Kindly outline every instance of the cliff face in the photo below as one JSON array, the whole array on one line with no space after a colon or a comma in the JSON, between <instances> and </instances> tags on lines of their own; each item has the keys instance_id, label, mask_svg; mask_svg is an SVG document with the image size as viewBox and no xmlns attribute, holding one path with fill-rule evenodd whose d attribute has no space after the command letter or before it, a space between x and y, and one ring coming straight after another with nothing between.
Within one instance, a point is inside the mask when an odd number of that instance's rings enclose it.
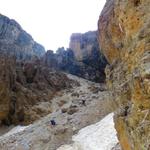
<instances>
[{"instance_id":1,"label":"cliff face","mask_svg":"<svg viewBox=\"0 0 150 150\"><path fill-rule=\"evenodd\" d=\"M70 39L70 48L67 50L66 51L62 48L58 49L58 50L56 53L55 57L57 60L57 65L61 70L66 71L70 73L84 78L92 81L99 82L103 82L105 81L105 77L104 70L107 63L106 59L105 58L101 52L100 53L97 37L97 31L90 31L83 34L79 33L73 33ZM52 53L51 56L53 55Z\"/></svg>"},{"instance_id":2,"label":"cliff face","mask_svg":"<svg viewBox=\"0 0 150 150\"><path fill-rule=\"evenodd\" d=\"M98 45L97 36L97 32L95 31L90 31L83 34L79 33L73 33L71 36L70 41L69 48L73 50L75 57L78 61L82 61L82 60L90 57L92 53L94 47ZM98 47L97 50L99 50Z\"/></svg>"},{"instance_id":3,"label":"cliff face","mask_svg":"<svg viewBox=\"0 0 150 150\"><path fill-rule=\"evenodd\" d=\"M7 17L0 14L0 52L2 52L8 54L14 55L18 58L16 59L29 59L34 55L38 56L39 57L43 55L44 55L45 51L44 47L33 40L31 36L23 30L19 24L14 20L12 20Z\"/></svg>"},{"instance_id":4,"label":"cliff face","mask_svg":"<svg viewBox=\"0 0 150 150\"><path fill-rule=\"evenodd\" d=\"M0 123L9 125L13 123L13 124L22 123L29 123L37 119L43 115L45 115L51 112L51 106L48 105L46 110L40 106L40 103L45 102L49 102L56 92L62 89L66 88L71 87L72 82L68 79L66 75L62 73L54 71L43 62L43 58L42 56L45 52L43 47L35 42L25 31L23 31L18 23L4 16L0 15Z\"/></svg>"},{"instance_id":5,"label":"cliff face","mask_svg":"<svg viewBox=\"0 0 150 150\"><path fill-rule=\"evenodd\" d=\"M110 92L110 99L112 99L114 104L116 107L116 111L114 119L116 128L118 133L118 137L123 150L149 150L150 148L150 108L150 10L149 8L150 4L150 0L128 0L124 1L120 0L108 0L101 14L98 25L99 29L99 39L103 52L111 65L106 69L107 78L107 82Z\"/></svg>"},{"instance_id":6,"label":"cliff face","mask_svg":"<svg viewBox=\"0 0 150 150\"><path fill-rule=\"evenodd\" d=\"M51 50L47 51L43 59L45 64L49 67L54 69L55 70L60 70L86 79L89 80L96 82L105 82L105 76L104 69L107 63L106 59L98 51L94 49L89 56L82 60L78 61L75 57L73 50L69 49L65 50L64 48L59 48L56 53L53 53Z\"/></svg>"}]
</instances>

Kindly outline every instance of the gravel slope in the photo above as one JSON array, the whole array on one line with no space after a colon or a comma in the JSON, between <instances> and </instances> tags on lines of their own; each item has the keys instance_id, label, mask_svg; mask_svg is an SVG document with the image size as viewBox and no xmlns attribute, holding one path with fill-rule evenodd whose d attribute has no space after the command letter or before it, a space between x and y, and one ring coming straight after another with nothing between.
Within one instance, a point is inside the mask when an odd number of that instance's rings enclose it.
<instances>
[{"instance_id":1,"label":"gravel slope","mask_svg":"<svg viewBox=\"0 0 150 150\"><path fill-rule=\"evenodd\" d=\"M65 90L60 92L53 98L49 104L42 102L37 105L44 108L42 109L46 109L47 105L51 104L52 113L46 116L32 124L22 130L16 131L18 130L13 131L13 132L6 135L0 136L0 149L3 150L55 150L59 147L64 144L71 144L71 137L75 134L82 128L89 125L97 122L110 112L108 108L109 103L107 97L108 97L108 93L105 88L105 85L102 85L91 82L81 78L75 77L77 76L68 75L68 77L79 82L80 86L77 86L71 89ZM50 122L51 118L56 122L56 126L52 126Z\"/></svg>"}]
</instances>

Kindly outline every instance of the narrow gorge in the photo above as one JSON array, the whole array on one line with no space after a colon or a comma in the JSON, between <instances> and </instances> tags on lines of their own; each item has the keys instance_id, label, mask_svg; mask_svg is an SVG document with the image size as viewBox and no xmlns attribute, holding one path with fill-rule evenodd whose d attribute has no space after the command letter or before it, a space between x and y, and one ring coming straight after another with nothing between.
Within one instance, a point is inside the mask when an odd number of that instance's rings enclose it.
<instances>
[{"instance_id":1,"label":"narrow gorge","mask_svg":"<svg viewBox=\"0 0 150 150\"><path fill-rule=\"evenodd\" d=\"M150 0L106 0L106 3L99 17L97 30L83 33L72 33L68 48L61 47L56 50L46 50L42 45L38 43L20 26L18 22L5 16L0 13L0 150L150 150Z\"/></svg>"}]
</instances>

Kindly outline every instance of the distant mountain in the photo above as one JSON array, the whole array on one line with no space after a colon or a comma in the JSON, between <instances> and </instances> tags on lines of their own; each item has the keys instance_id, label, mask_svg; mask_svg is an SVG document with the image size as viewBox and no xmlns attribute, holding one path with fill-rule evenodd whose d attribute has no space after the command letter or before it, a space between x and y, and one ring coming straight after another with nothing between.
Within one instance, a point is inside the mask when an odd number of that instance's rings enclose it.
<instances>
[{"instance_id":1,"label":"distant mountain","mask_svg":"<svg viewBox=\"0 0 150 150\"><path fill-rule=\"evenodd\" d=\"M28 33L24 31L18 23L14 20L12 20L5 16L0 15L0 123L5 124L17 124L21 122L27 124L37 119L43 115L51 112L51 109L43 110L36 105L40 102L46 102L50 101L57 91L67 88L71 88L75 83L69 79L68 80L67 76L61 71L69 73L97 82L104 82L105 78L104 69L107 63L104 57L100 52L97 40L96 32L88 32L82 35L82 33L78 44L80 45L80 51L83 51L82 55L82 59L79 60L76 53L77 53L78 49L71 47L65 51L64 48L59 48L56 53L49 51L45 52L44 47L34 41L32 37ZM74 42L71 37L70 43Z\"/></svg>"},{"instance_id":2,"label":"distant mountain","mask_svg":"<svg viewBox=\"0 0 150 150\"><path fill-rule=\"evenodd\" d=\"M0 124L4 124L8 125L13 124L24 123L28 124L28 123L32 122L40 117L44 114L46 115L51 112L50 106L45 110L41 110L43 109L36 106L41 102L46 102L50 101L57 91L67 88L72 86L72 81L68 79L66 75L61 72L52 71L50 67L46 67L42 60L44 56L45 52L45 48L33 40L31 36L23 30L19 24L15 21L11 20L7 17L0 15Z\"/></svg>"},{"instance_id":3,"label":"distant mountain","mask_svg":"<svg viewBox=\"0 0 150 150\"><path fill-rule=\"evenodd\" d=\"M99 47L97 39L97 31L91 31L87 32L82 34L83 33L74 33L72 34L70 39L69 48L72 49L75 55L76 60L81 61L82 61L89 58L90 56L91 58L92 52L93 50L98 51L99 51Z\"/></svg>"},{"instance_id":4,"label":"distant mountain","mask_svg":"<svg viewBox=\"0 0 150 150\"><path fill-rule=\"evenodd\" d=\"M107 64L107 62L105 58L101 52L100 51L97 39L97 31L91 31L83 34L79 33L73 33L70 39L70 46L66 51L63 47L58 49L55 54L53 51L47 51L45 59L46 64L50 67L53 68L67 72L92 81L97 82L104 82L105 80L105 75L104 70Z\"/></svg>"},{"instance_id":5,"label":"distant mountain","mask_svg":"<svg viewBox=\"0 0 150 150\"><path fill-rule=\"evenodd\" d=\"M16 55L14 56L18 59L29 59L34 55L40 57L44 55L45 51L44 47L33 40L33 38L25 31L22 28L15 20L10 19L7 17L0 14L0 52L2 52L7 54Z\"/></svg>"},{"instance_id":6,"label":"distant mountain","mask_svg":"<svg viewBox=\"0 0 150 150\"><path fill-rule=\"evenodd\" d=\"M107 0L105 6L102 11L98 23L99 39L103 52L107 59L110 65L106 69L107 78L107 82L108 88L111 94L109 98L112 102L112 106L114 106L116 110L114 114L115 127L117 131L117 134L122 150L150 150L150 0Z\"/></svg>"}]
</instances>

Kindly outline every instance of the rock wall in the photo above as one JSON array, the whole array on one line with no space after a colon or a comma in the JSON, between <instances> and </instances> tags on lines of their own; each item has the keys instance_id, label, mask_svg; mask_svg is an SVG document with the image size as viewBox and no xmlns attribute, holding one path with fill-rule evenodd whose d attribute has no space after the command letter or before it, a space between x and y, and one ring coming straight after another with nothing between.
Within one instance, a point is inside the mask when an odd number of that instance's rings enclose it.
<instances>
[{"instance_id":1,"label":"rock wall","mask_svg":"<svg viewBox=\"0 0 150 150\"><path fill-rule=\"evenodd\" d=\"M84 61L83 60L90 57L92 53L93 49L93 48L97 46L97 51L99 51L99 47L96 45L98 45L97 36L97 31L90 31L83 34L81 33L73 33L71 36L70 41L69 48L73 50L76 60L80 61Z\"/></svg>"},{"instance_id":2,"label":"rock wall","mask_svg":"<svg viewBox=\"0 0 150 150\"><path fill-rule=\"evenodd\" d=\"M33 40L33 38L25 31L22 28L15 20L12 20L7 17L0 14L0 52L13 55L17 57L17 59L25 59L23 60L29 59L34 55L41 57L43 54L44 56L45 51L44 47Z\"/></svg>"},{"instance_id":3,"label":"rock wall","mask_svg":"<svg viewBox=\"0 0 150 150\"><path fill-rule=\"evenodd\" d=\"M124 1L120 0L107 0L106 4L102 12L98 23L99 33L99 40L102 50L110 64L111 65L106 68L107 84L110 91L110 98L113 102L116 109L115 117L114 118L119 140L123 150L150 150L150 0L128 0Z\"/></svg>"},{"instance_id":4,"label":"rock wall","mask_svg":"<svg viewBox=\"0 0 150 150\"><path fill-rule=\"evenodd\" d=\"M66 51L63 47L58 49L55 54L51 51L48 51L46 54L46 64L50 67L67 72L92 81L97 82L105 82L105 75L104 70L106 66L107 62L103 54L100 52L98 43L97 38L97 32L95 31L90 31L83 34L79 33L73 33L70 39L70 49L69 47Z\"/></svg>"},{"instance_id":5,"label":"rock wall","mask_svg":"<svg viewBox=\"0 0 150 150\"><path fill-rule=\"evenodd\" d=\"M105 82L105 75L104 70L107 63L106 59L96 50L94 49L89 56L82 60L78 61L75 57L73 50L69 49L65 50L62 46L62 48L59 48L56 53L52 53L54 52L50 50L46 52L46 53L43 60L45 64L49 67L54 69L55 70L60 70L77 76L96 82Z\"/></svg>"},{"instance_id":6,"label":"rock wall","mask_svg":"<svg viewBox=\"0 0 150 150\"><path fill-rule=\"evenodd\" d=\"M34 121L40 117L47 114L51 112L51 106L47 110L43 110L38 104L44 102L50 102L52 97L56 94L56 92L62 89L69 88L71 87L72 81L68 79L66 75L60 72L54 71L42 60L46 59L48 61L45 55L44 56L45 51L43 47L39 44L34 41L30 35L23 31L19 24L15 21L8 18L0 14L0 123L8 125L22 123L26 124L30 123Z\"/></svg>"},{"instance_id":7,"label":"rock wall","mask_svg":"<svg viewBox=\"0 0 150 150\"><path fill-rule=\"evenodd\" d=\"M44 64L43 63L40 59L33 59L32 57L32 61L17 61L17 59L11 56L6 55L1 53L0 58L0 113L0 123L7 125L20 123L27 124L32 122L36 120L42 116L47 114L51 112L51 106L47 109L43 110L41 106L39 104L43 102L47 102L51 103L52 96L53 97L56 93L56 92L66 88L71 88L73 83L72 81L68 79L66 75L60 72L52 70Z\"/></svg>"}]
</instances>

